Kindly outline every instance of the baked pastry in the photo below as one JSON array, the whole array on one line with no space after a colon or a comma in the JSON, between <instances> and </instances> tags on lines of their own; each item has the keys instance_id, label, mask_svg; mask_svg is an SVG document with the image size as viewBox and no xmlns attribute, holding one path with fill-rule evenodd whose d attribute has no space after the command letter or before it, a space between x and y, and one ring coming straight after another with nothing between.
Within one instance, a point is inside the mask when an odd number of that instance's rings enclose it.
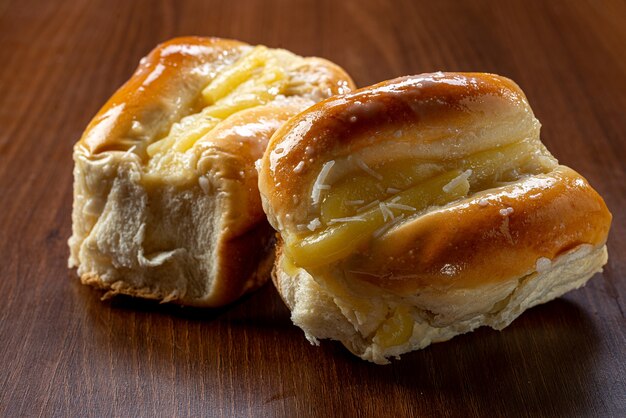
<instances>
[{"instance_id":1,"label":"baked pastry","mask_svg":"<svg viewBox=\"0 0 626 418\"><path fill-rule=\"evenodd\" d=\"M281 233L273 276L276 287L291 310L292 319L314 345L323 337L339 341L360 358L378 363L485 325L501 330L525 310L585 284L607 261L606 239L612 218L602 199L579 173L559 164L539 140L540 126L520 88L509 79L489 74L438 73L398 78L323 101L291 119L274 134L261 162L259 182L264 208L272 225Z\"/></svg>"},{"instance_id":2,"label":"baked pastry","mask_svg":"<svg viewBox=\"0 0 626 418\"><path fill-rule=\"evenodd\" d=\"M287 119L320 100L353 88L353 82L341 68L323 59L300 57L284 50L250 46L242 42L212 38L189 37L174 39L159 46L143 59L132 78L114 94L94 118L74 148L74 178L73 233L69 241L70 251L69 266L76 266L83 283L109 290L106 296L119 293L194 306L211 307L229 303L268 280L273 256L273 233L262 211L254 162L260 158L271 135Z\"/></svg>"}]
</instances>

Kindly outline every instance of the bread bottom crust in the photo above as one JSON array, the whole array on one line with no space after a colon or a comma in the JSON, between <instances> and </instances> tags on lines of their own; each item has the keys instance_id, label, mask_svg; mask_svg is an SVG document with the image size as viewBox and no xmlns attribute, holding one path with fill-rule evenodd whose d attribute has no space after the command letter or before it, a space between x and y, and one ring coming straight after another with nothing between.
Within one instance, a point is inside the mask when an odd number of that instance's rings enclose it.
<instances>
[{"instance_id":1,"label":"bread bottom crust","mask_svg":"<svg viewBox=\"0 0 626 418\"><path fill-rule=\"evenodd\" d=\"M108 281L95 272L87 272L80 275L80 280L82 284L91 286L106 291L100 299L104 301L118 295L124 295L159 301L159 303L173 303L187 306L198 307L207 307L206 301L202 299L198 299L186 298L184 293L177 289L163 289L157 286L149 286L139 287L135 285L130 281L125 281L124 278L113 281ZM275 255L273 251L267 251L264 257L259 263L257 269L244 281L253 284L242 293L252 292L265 284L270 276L272 267L275 260Z\"/></svg>"},{"instance_id":2,"label":"bread bottom crust","mask_svg":"<svg viewBox=\"0 0 626 418\"><path fill-rule=\"evenodd\" d=\"M412 295L400 295L361 289L358 284L351 283L349 287L342 287L339 292L335 282L332 289L321 279L312 277L305 269L298 269L295 275L288 274L282 267L283 256L280 252L273 272L273 279L283 299L291 310L292 321L304 331L307 339L317 346L319 339L327 338L339 341L353 353L363 359L379 364L387 364L390 357L398 358L402 354L426 347L432 343L444 341L486 325L498 330L503 329L527 309L554 299L571 290L581 287L596 273L601 271L608 258L606 246L582 245L550 261L546 259L537 263L538 271L494 285L481 286L473 289L464 289L446 293L425 291ZM380 329L393 323L393 314L401 310L409 313L413 328L408 330L409 338L397 344L385 345L380 343L377 336Z\"/></svg>"}]
</instances>

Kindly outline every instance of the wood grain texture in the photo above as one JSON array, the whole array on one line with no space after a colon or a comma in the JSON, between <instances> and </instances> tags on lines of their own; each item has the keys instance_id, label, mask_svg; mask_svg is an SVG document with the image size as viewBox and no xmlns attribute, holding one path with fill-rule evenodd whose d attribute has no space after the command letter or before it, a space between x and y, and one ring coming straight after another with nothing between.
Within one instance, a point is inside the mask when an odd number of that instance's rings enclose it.
<instances>
[{"instance_id":1,"label":"wood grain texture","mask_svg":"<svg viewBox=\"0 0 626 418\"><path fill-rule=\"evenodd\" d=\"M0 2L0 255L0 416L271 416L626 416L626 163L626 58L626 3L617 0L600 2L542 1L378 1L372 0L246 1L4 0ZM72 146L91 117L156 43L184 34L213 35L287 48L299 54L324 56L344 66L361 86L402 75L439 70L489 71L508 76L521 84L543 126L542 139L560 161L577 169L596 187L614 213L607 268L584 288L529 311L502 332L483 329L408 355L389 366L377 366L355 359L338 344L324 341L319 349L308 344L300 330L291 325L288 312L271 285L227 308L205 312L121 298L100 302L101 292L80 285L74 271L66 269L70 230Z\"/></svg>"}]
</instances>

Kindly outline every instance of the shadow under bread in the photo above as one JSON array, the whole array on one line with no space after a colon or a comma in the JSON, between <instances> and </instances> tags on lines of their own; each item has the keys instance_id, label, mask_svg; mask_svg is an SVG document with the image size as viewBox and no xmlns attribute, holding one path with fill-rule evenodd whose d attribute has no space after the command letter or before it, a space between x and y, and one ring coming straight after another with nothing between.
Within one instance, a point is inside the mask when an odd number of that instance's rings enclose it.
<instances>
[{"instance_id":1,"label":"shadow under bread","mask_svg":"<svg viewBox=\"0 0 626 418\"><path fill-rule=\"evenodd\" d=\"M321 347L310 346L301 330L291 324L290 315L273 286L269 284L229 306L212 310L188 308L120 296L101 302L98 292L77 283L75 287L84 301L88 312L86 330L96 342L92 345L94 351L107 350L106 358L115 357L119 373L125 374L134 368L129 359L147 355L156 367L154 379L166 378L174 370L184 370L189 381L209 383L228 380L230 384L220 396L259 405L280 400L288 406L311 407L323 402L338 413L349 413L346 397L357 392L367 392L372 402L389 402L391 398L406 405L402 408L424 414L438 414L430 405L448 404L450 411L466 411L471 415L483 415L490 412L507 411L514 415L570 415L593 411L596 385L592 363L598 343L598 333L588 313L576 304L563 298L529 309L501 332L484 327L477 330L405 355L386 366L375 365L355 357L336 341L321 341ZM442 402L429 402L436 397ZM340 382L339 387L329 383Z\"/></svg>"},{"instance_id":2,"label":"shadow under bread","mask_svg":"<svg viewBox=\"0 0 626 418\"><path fill-rule=\"evenodd\" d=\"M562 298L528 310L501 332L484 327L475 331L403 356L401 360L382 367L355 361L349 353L341 357L353 367L364 365L356 374L355 379L377 378L401 391L427 397L438 397L453 410L466 410L468 415L481 415L506 411L512 416L522 415L537 416L568 416L592 411L594 403L600 401L595 392L596 383L592 363L598 344L598 333L587 312L574 303Z\"/></svg>"}]
</instances>

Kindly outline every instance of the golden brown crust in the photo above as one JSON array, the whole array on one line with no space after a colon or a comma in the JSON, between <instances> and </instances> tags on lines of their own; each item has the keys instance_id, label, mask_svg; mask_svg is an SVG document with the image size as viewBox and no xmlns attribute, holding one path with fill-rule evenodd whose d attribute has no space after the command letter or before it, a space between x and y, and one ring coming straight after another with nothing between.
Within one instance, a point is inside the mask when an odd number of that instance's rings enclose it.
<instances>
[{"instance_id":1,"label":"golden brown crust","mask_svg":"<svg viewBox=\"0 0 626 418\"><path fill-rule=\"evenodd\" d=\"M123 86L116 91L90 122L77 146L84 146L93 154L109 150L127 150L131 145L129 140L145 140L139 132L132 134L132 121L143 123L159 123L159 116L168 120L173 112L172 106L163 106L163 102L167 102L170 97L176 97L184 113L190 113L198 108L201 89L209 78L209 74L203 74L203 66L211 62L222 61L230 55L239 56L248 45L239 41L216 38L194 37L179 37L160 44L143 59L133 75ZM151 116L146 115L151 109L163 107L163 111ZM166 133L158 129L153 137ZM169 129L169 124L165 123L162 129ZM144 115L152 120L143 120Z\"/></svg>"},{"instance_id":2,"label":"golden brown crust","mask_svg":"<svg viewBox=\"0 0 626 418\"><path fill-rule=\"evenodd\" d=\"M206 65L210 63L221 64L232 63L252 46L240 41L210 37L179 37L160 44L145 57L141 61L133 76L121 87L113 95L90 122L77 146L84 146L93 154L109 150L121 150L125 151L137 142L149 142L163 135L171 123L162 123L162 129L153 130L150 138L146 138L141 130L134 130L131 123L152 124L178 119L180 115L192 113L202 108L201 90L211 78L215 69ZM327 60L315 57L307 57L297 71L303 75L317 73L317 87L322 98L347 92L355 88L354 83L342 68ZM174 96L177 103L168 103Z\"/></svg>"},{"instance_id":3,"label":"golden brown crust","mask_svg":"<svg viewBox=\"0 0 626 418\"><path fill-rule=\"evenodd\" d=\"M307 233L306 224L320 214L311 197L311 190L324 164L333 160L333 164L350 156L373 156L374 161L392 162L410 156L418 163L441 163L463 158L474 153L529 140L537 144L539 157L548 160L541 175L520 173L513 183L494 188L448 204L442 208L432 207L403 221L380 239L375 239L341 262L308 269L315 278L327 275L336 267L349 278L366 281L399 294L410 295L424 288L439 290L470 288L526 276L537 270L537 260L545 258L547 262L585 243L597 248L605 244L612 217L603 201L582 176L567 167L559 166L539 141L539 126L523 93L510 79L490 74L460 73L436 73L394 79L321 102L293 118L274 134L265 153L259 179L259 186L270 221L281 233L285 242L301 240ZM324 241L324 233L316 231L315 240ZM303 167L296 176L293 169L303 162ZM330 194L333 188L331 179L325 186Z\"/></svg>"},{"instance_id":4,"label":"golden brown crust","mask_svg":"<svg viewBox=\"0 0 626 418\"><path fill-rule=\"evenodd\" d=\"M311 102L307 100L293 100L289 103L273 104L256 107L239 112L231 116L221 123L206 137L197 144L198 160L197 164L199 173L210 173L215 177L224 180L228 179L230 187L225 191L232 206L229 211L232 216L224 220L227 236L237 236L253 225L265 220L258 191L258 173L255 167L255 162L262 157L271 135L288 119L306 108Z\"/></svg>"},{"instance_id":5,"label":"golden brown crust","mask_svg":"<svg viewBox=\"0 0 626 418\"><path fill-rule=\"evenodd\" d=\"M360 279L401 294L413 294L420 289L447 291L451 289L472 288L522 277L535 271L540 258L551 260L583 244L590 244L595 248L605 243L611 221L611 216L603 200L579 174L563 165L549 174L530 177L520 183L488 191L404 223L382 240L365 257L350 261L353 265L345 267L346 271L366 271L367 274L352 273L352 277Z\"/></svg>"},{"instance_id":6,"label":"golden brown crust","mask_svg":"<svg viewBox=\"0 0 626 418\"><path fill-rule=\"evenodd\" d=\"M303 58L284 51L271 51L286 60L280 62L289 79L288 89L267 103L233 113L222 120L193 144L192 148L177 154L165 146L160 154L148 154L147 147L156 141L167 137L174 124L208 106L201 93L221 71L229 68L254 47L238 41L213 38L186 37L173 39L158 46L142 61L133 76L107 102L90 123L74 150L76 165L70 265L76 266L83 282L118 293L196 306L219 306L233 301L246 292L259 286L268 279L273 257L273 232L267 223L261 205L254 162L261 158L270 137L285 121L317 101L354 88L353 82L341 68L330 62L319 58ZM181 232L180 223L185 223L185 232ZM121 217L127 225L119 226Z\"/></svg>"},{"instance_id":7,"label":"golden brown crust","mask_svg":"<svg viewBox=\"0 0 626 418\"><path fill-rule=\"evenodd\" d=\"M291 198L301 194L315 179L323 163L339 157L356 153L367 147L383 146L385 142L403 143L416 149L419 144L425 146L424 154L436 152L440 155L453 156L454 150L445 146L445 140L450 140L450 129L462 129L471 125L480 125L489 118L500 119L516 117L520 119L532 118L532 113L524 94L514 82L501 76L479 73L436 73L403 77L387 81L322 101L286 123L273 137L266 152L268 163L260 174L260 185L262 193L271 203L275 210L285 213L299 212L303 210L303 201ZM293 170L302 161L305 168L295 176ZM438 142L444 142L444 149L434 146ZM382 155L391 151L387 149Z\"/></svg>"},{"instance_id":8,"label":"golden brown crust","mask_svg":"<svg viewBox=\"0 0 626 418\"><path fill-rule=\"evenodd\" d=\"M268 222L264 219L254 227L247 230L243 235L224 240L217 251L217 257L222 261L217 279L211 292L218 296L204 302L211 306L217 306L234 301L244 294L257 288L264 284L269 279L274 260L274 232Z\"/></svg>"}]
</instances>

